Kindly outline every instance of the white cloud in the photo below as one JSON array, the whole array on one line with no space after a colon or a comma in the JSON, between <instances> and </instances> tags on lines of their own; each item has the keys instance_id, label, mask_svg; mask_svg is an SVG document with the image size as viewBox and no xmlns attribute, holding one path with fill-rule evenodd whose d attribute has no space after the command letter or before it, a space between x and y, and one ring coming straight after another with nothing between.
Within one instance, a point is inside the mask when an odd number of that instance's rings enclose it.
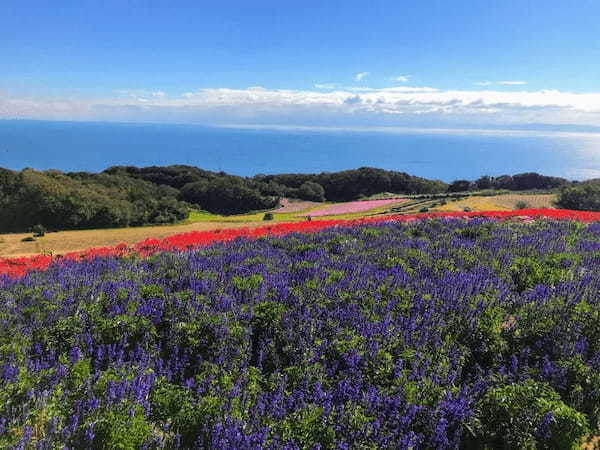
<instances>
[{"instance_id":1,"label":"white cloud","mask_svg":"<svg viewBox=\"0 0 600 450\"><path fill-rule=\"evenodd\" d=\"M161 98L166 96L166 93L162 91L154 91L150 94L154 97L156 97Z\"/></svg>"},{"instance_id":2,"label":"white cloud","mask_svg":"<svg viewBox=\"0 0 600 450\"><path fill-rule=\"evenodd\" d=\"M392 78L392 81L400 82L405 83L403 82L408 82L410 78L410 76L405 75L401 75Z\"/></svg>"},{"instance_id":3,"label":"white cloud","mask_svg":"<svg viewBox=\"0 0 600 450\"><path fill-rule=\"evenodd\" d=\"M481 81L479 82L473 83L478 86L489 86L493 84L491 81Z\"/></svg>"},{"instance_id":4,"label":"white cloud","mask_svg":"<svg viewBox=\"0 0 600 450\"><path fill-rule=\"evenodd\" d=\"M353 87L340 87L335 90L309 90L271 89L256 86L244 89L208 88L187 92L178 96L157 96L149 94L135 97L116 95L108 98L56 97L20 97L4 93L0 98L0 118L64 119L69 120L140 120L194 122L211 124L249 121L267 123L275 118L278 122L299 125L327 120L346 125L364 123L364 117L369 118L371 124L391 124L427 117L428 123L499 124L560 124L597 125L600 121L600 93L576 93L553 90L540 90L536 91L491 89L453 90L441 90L431 87L398 86L387 88Z\"/></svg>"},{"instance_id":5,"label":"white cloud","mask_svg":"<svg viewBox=\"0 0 600 450\"><path fill-rule=\"evenodd\" d=\"M360 81L362 80L370 74L369 72L359 72L361 73L357 73L354 77L355 82L356 81Z\"/></svg>"},{"instance_id":6,"label":"white cloud","mask_svg":"<svg viewBox=\"0 0 600 450\"><path fill-rule=\"evenodd\" d=\"M337 85L332 83L324 83L322 84L314 84L314 87L317 89L335 89Z\"/></svg>"},{"instance_id":7,"label":"white cloud","mask_svg":"<svg viewBox=\"0 0 600 450\"><path fill-rule=\"evenodd\" d=\"M397 86L386 88L377 88L354 86L350 86L348 87L344 87L343 90L354 92L437 92L438 89L430 87L421 87L401 86Z\"/></svg>"},{"instance_id":8,"label":"white cloud","mask_svg":"<svg viewBox=\"0 0 600 450\"><path fill-rule=\"evenodd\" d=\"M524 81L515 81L509 80L507 81L498 81L497 83L500 85L514 86L515 85L525 85L528 83Z\"/></svg>"}]
</instances>

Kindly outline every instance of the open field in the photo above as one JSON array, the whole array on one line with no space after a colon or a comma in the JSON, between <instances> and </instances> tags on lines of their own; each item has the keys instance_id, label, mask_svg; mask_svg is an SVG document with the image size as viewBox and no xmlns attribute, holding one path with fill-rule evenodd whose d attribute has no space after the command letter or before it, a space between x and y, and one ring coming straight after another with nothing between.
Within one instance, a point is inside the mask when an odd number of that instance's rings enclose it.
<instances>
[{"instance_id":1,"label":"open field","mask_svg":"<svg viewBox=\"0 0 600 450\"><path fill-rule=\"evenodd\" d=\"M323 203L316 202L310 201L291 201L286 198L280 200L281 207L273 210L272 212L276 214L287 213L297 213L319 207L322 207Z\"/></svg>"},{"instance_id":2,"label":"open field","mask_svg":"<svg viewBox=\"0 0 600 450\"><path fill-rule=\"evenodd\" d=\"M120 243L133 244L148 238L161 239L171 235L193 231L202 231L243 227L253 227L265 224L263 218L265 211L248 214L225 216L203 212L193 211L184 223L173 225L108 229L65 231L49 233L33 242L22 242L23 238L32 234L8 234L0 235L0 257L9 257L33 255L43 253L63 254L68 252L84 250L93 247L111 247ZM439 205L439 200L425 201L388 200L370 203L374 208L352 213L318 216L323 209L332 208L329 212L335 213L337 207L342 212L346 205L354 205L358 202L336 203L296 202L285 203L281 210L275 210L273 223L286 222L296 222L305 220L305 216L311 215L316 220L355 219L388 213L393 205L402 206L406 202L407 208L400 213L409 214L418 212L421 207L437 203L430 211L463 211L466 206L474 211L505 210L512 210L518 201L522 201L534 208L550 208L555 197L551 194L533 195L507 194L495 196L473 196L454 202L450 201L445 205ZM414 207L409 206L414 202Z\"/></svg>"},{"instance_id":3,"label":"open field","mask_svg":"<svg viewBox=\"0 0 600 450\"><path fill-rule=\"evenodd\" d=\"M498 210L515 210L518 202L524 202L528 208L554 208L553 202L557 197L553 194L504 194L495 196L473 196L454 202L450 201L445 205L436 206L433 210L438 211L463 211L465 207L475 211Z\"/></svg>"},{"instance_id":4,"label":"open field","mask_svg":"<svg viewBox=\"0 0 600 450\"><path fill-rule=\"evenodd\" d=\"M21 242L24 237L31 236L31 233L25 234L8 234L0 235L0 256L23 256L51 252L55 254L63 254L69 252L87 249L93 247L105 247L114 246L120 243L133 244L148 238L160 239L175 234L193 231L202 231L260 225L264 222L247 221L233 222L226 222L206 221L177 225L142 227L114 229L85 230L67 231L48 233L44 237L36 238L36 242Z\"/></svg>"},{"instance_id":5,"label":"open field","mask_svg":"<svg viewBox=\"0 0 600 450\"><path fill-rule=\"evenodd\" d=\"M306 214L312 217L335 216L347 214L361 213L384 207L389 207L400 204L406 201L405 199L400 199L397 198L393 199L379 199L363 201L356 201L329 205L313 210Z\"/></svg>"}]
</instances>

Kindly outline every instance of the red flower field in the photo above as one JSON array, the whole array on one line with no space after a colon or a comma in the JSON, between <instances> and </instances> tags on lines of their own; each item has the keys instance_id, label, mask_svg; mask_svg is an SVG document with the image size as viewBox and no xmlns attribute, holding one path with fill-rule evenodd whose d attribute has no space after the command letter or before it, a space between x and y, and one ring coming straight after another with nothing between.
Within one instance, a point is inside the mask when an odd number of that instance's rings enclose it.
<instances>
[{"instance_id":1,"label":"red flower field","mask_svg":"<svg viewBox=\"0 0 600 450\"><path fill-rule=\"evenodd\" d=\"M33 270L45 270L53 262L65 259L72 260L92 259L97 257L110 256L123 256L131 254L136 254L144 257L164 251L180 251L208 245L214 242L221 242L228 241L238 238L258 238L264 236L278 236L296 232L311 233L335 226L341 226L345 227L378 222L391 221L403 222L433 218L466 218L483 217L497 219L531 219L542 218L558 220L574 220L582 222L589 222L600 221L600 212L591 212L568 210L544 209L525 209L513 211L456 212L425 213L410 215L389 216L351 220L326 220L285 223L254 228L243 228L192 232L174 235L161 240L155 239L148 239L131 246L120 244L114 247L93 248L83 251L70 253L63 255L39 255L31 257L13 258L0 258L0 276L6 276L18 278Z\"/></svg>"}]
</instances>

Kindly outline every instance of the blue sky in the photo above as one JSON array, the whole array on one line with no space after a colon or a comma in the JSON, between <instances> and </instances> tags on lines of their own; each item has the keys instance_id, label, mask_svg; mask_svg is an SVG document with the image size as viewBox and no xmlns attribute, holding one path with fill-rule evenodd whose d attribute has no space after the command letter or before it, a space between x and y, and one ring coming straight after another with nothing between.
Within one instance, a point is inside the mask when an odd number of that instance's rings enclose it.
<instances>
[{"instance_id":1,"label":"blue sky","mask_svg":"<svg viewBox=\"0 0 600 450\"><path fill-rule=\"evenodd\" d=\"M568 2L552 0L470 1L240 1L133 1L121 0L4 1L0 3L0 117L11 118L174 122L212 124L239 124L319 126L452 126L507 127L551 124L585 126L600 125L600 36L598 32L600 2L590 0Z\"/></svg>"}]
</instances>

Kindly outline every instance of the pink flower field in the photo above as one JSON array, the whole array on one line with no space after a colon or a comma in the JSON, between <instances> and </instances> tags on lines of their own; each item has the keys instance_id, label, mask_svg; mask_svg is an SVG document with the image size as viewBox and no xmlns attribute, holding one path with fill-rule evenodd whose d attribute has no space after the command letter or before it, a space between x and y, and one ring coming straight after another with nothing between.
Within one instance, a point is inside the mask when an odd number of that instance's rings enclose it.
<instances>
[{"instance_id":1,"label":"pink flower field","mask_svg":"<svg viewBox=\"0 0 600 450\"><path fill-rule=\"evenodd\" d=\"M293 213L302 211L318 206L320 203L309 201L302 201L290 202L290 200L286 198L282 198L280 201L280 208L272 211L274 213Z\"/></svg>"},{"instance_id":2,"label":"pink flower field","mask_svg":"<svg viewBox=\"0 0 600 450\"><path fill-rule=\"evenodd\" d=\"M326 206L322 208L312 211L308 215L315 217L320 217L324 216L357 213L366 211L384 206L401 203L407 200L405 199L394 198L396 199L386 199L348 202Z\"/></svg>"}]
</instances>

